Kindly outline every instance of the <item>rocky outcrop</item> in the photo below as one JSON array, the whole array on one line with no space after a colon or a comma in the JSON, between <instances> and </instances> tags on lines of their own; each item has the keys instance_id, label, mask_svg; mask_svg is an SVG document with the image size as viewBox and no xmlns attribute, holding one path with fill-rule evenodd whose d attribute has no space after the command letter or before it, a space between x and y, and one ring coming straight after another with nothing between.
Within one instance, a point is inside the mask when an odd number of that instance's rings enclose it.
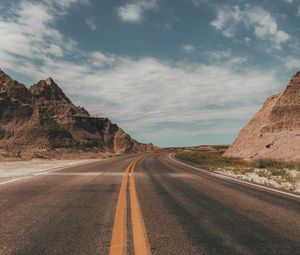
<instances>
[{"instance_id":1,"label":"rocky outcrop","mask_svg":"<svg viewBox=\"0 0 300 255\"><path fill-rule=\"evenodd\" d=\"M64 102L68 104L72 104L71 100L67 97L58 85L54 82L52 78L48 78L47 80L42 80L40 81L36 84L30 87L29 91L31 94L34 102L40 102L55 101Z\"/></svg>"},{"instance_id":2,"label":"rocky outcrop","mask_svg":"<svg viewBox=\"0 0 300 255\"><path fill-rule=\"evenodd\" d=\"M40 81L28 89L24 85L19 83L0 70L0 154L15 155L22 157L30 157L43 154L43 157L47 155L61 154L67 151L73 153L78 152L105 153L121 154L131 152L142 152L151 150L152 145L148 145L139 143L133 139L115 124L111 123L110 119L92 117L85 109L74 105L55 82L51 78Z\"/></svg>"},{"instance_id":3,"label":"rocky outcrop","mask_svg":"<svg viewBox=\"0 0 300 255\"><path fill-rule=\"evenodd\" d=\"M300 160L300 71L294 76L292 77L288 84L282 92L267 99L262 108L240 132L237 138L224 155L230 157L240 157L245 159L266 158L271 158L285 160Z\"/></svg>"}]
</instances>

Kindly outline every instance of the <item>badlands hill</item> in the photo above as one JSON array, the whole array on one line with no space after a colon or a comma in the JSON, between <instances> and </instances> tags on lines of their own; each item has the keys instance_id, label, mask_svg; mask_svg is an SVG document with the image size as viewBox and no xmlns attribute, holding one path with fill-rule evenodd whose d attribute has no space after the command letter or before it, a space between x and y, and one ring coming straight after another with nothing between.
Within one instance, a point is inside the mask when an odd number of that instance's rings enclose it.
<instances>
[{"instance_id":1,"label":"badlands hill","mask_svg":"<svg viewBox=\"0 0 300 255\"><path fill-rule=\"evenodd\" d=\"M300 71L294 76L292 77L288 84L282 92L267 99L262 108L240 132L237 138L229 148L225 154L225 156L232 157L239 157L247 159L262 158L271 158L285 160L300 160Z\"/></svg>"},{"instance_id":2,"label":"badlands hill","mask_svg":"<svg viewBox=\"0 0 300 255\"><path fill-rule=\"evenodd\" d=\"M92 117L85 109L74 105L71 101L51 78L46 80L42 80L28 89L23 85L14 80L0 69L0 158L8 158L13 157L30 158L34 157L49 158L53 157L60 158L67 156L74 157L98 156L105 154L121 154L131 152L142 152L151 150L153 146L139 143L133 139L115 124L111 123L110 119Z\"/></svg>"}]
</instances>

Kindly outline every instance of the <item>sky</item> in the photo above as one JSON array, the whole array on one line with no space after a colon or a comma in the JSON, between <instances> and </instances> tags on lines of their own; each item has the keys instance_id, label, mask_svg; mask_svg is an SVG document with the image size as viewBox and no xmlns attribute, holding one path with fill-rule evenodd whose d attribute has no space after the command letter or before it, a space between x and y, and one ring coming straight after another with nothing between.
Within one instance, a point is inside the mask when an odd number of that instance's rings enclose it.
<instances>
[{"instance_id":1,"label":"sky","mask_svg":"<svg viewBox=\"0 0 300 255\"><path fill-rule=\"evenodd\" d=\"M29 87L39 80L52 77L76 105L84 106L92 115L108 117L136 139L142 142L151 142L161 147L207 144L229 144L234 140L240 130L261 107L266 98L282 90L293 74L300 70L300 0L129 0L0 0L0 67L15 79Z\"/></svg>"}]
</instances>

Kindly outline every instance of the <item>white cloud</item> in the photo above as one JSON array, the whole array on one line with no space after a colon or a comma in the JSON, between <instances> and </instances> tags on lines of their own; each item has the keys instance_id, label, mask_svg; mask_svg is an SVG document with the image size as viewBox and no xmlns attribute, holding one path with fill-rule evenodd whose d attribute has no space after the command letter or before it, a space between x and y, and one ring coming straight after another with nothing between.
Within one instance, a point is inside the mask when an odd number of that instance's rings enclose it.
<instances>
[{"instance_id":1,"label":"white cloud","mask_svg":"<svg viewBox=\"0 0 300 255\"><path fill-rule=\"evenodd\" d=\"M207 55L209 59L217 60L226 59L232 57L232 51L230 50L224 50L222 51L216 50L214 51L210 51L206 52L206 56Z\"/></svg>"},{"instance_id":2,"label":"white cloud","mask_svg":"<svg viewBox=\"0 0 300 255\"><path fill-rule=\"evenodd\" d=\"M75 88L73 83L72 93L80 93L83 84L88 84L84 90L88 92L86 96L97 99L99 103L87 105L95 113L99 113L98 109L105 110L105 113L117 120L126 129L138 133L142 132L150 126L165 123L176 123L182 125L192 126L208 120L233 119L244 119L251 116L257 109L257 105L269 94L276 82L274 73L253 70L240 74L232 69L214 65L202 65L192 66L188 64L182 65L172 65L155 59L147 58L138 60L129 60L128 62L120 63L112 69L100 73L84 74L80 80L76 81L81 87ZM239 105L233 109L227 105ZM71 81L64 80L63 84L67 84ZM213 110L208 107L214 105Z\"/></svg>"},{"instance_id":3,"label":"white cloud","mask_svg":"<svg viewBox=\"0 0 300 255\"><path fill-rule=\"evenodd\" d=\"M158 8L158 0L136 0L129 3L127 4L118 8L117 10L119 18L123 21L133 23L139 22L144 18L144 11Z\"/></svg>"},{"instance_id":4,"label":"white cloud","mask_svg":"<svg viewBox=\"0 0 300 255\"><path fill-rule=\"evenodd\" d=\"M205 53L208 59L209 60L213 63L220 63L220 62L232 68L240 67L240 65L244 64L247 62L248 58L244 56L240 56L235 54L233 54L231 50L224 50L222 51L216 50L214 51L209 51Z\"/></svg>"},{"instance_id":5,"label":"white cloud","mask_svg":"<svg viewBox=\"0 0 300 255\"><path fill-rule=\"evenodd\" d=\"M128 5L119 8L118 10L118 14L120 18L124 21L129 22L139 22L142 18L143 11L142 10L140 6L135 4L126 4Z\"/></svg>"},{"instance_id":6,"label":"white cloud","mask_svg":"<svg viewBox=\"0 0 300 255\"><path fill-rule=\"evenodd\" d=\"M65 38L55 27L55 22L57 18L58 12L48 5L42 3L38 3L27 0L25 1L21 1L20 4L12 9L12 14L8 17L0 16L0 51L3 54L11 54L16 55L20 62L24 58L32 60L37 60L42 61L47 56L61 57L68 54L72 51L72 55L77 48L77 43L69 38ZM75 0L71 1L66 1L65 4L70 3L75 3ZM68 9L59 9L64 12ZM50 4L51 0L47 3Z\"/></svg>"},{"instance_id":7,"label":"white cloud","mask_svg":"<svg viewBox=\"0 0 300 255\"><path fill-rule=\"evenodd\" d=\"M96 21L95 17L88 17L90 18L86 19L86 21L85 21L91 31L96 30L97 28Z\"/></svg>"},{"instance_id":8,"label":"white cloud","mask_svg":"<svg viewBox=\"0 0 300 255\"><path fill-rule=\"evenodd\" d=\"M288 41L289 37L289 35L285 32L281 30L278 30L278 26L275 20L271 15L271 14L261 8L251 8L253 9L249 9L246 13L249 24L254 26L254 28L256 36L263 40L273 40L275 45L279 48L283 42L284 43Z\"/></svg>"},{"instance_id":9,"label":"white cloud","mask_svg":"<svg viewBox=\"0 0 300 255\"><path fill-rule=\"evenodd\" d=\"M194 5L195 6L198 8L202 5L205 4L209 4L209 0L192 0L192 2Z\"/></svg>"},{"instance_id":10,"label":"white cloud","mask_svg":"<svg viewBox=\"0 0 300 255\"><path fill-rule=\"evenodd\" d=\"M191 64L183 62L171 62L147 57L138 59L95 51L89 52L81 50L76 42L64 37L55 27L57 16L47 4L34 4L30 1L23 2L13 10L14 16L0 18L0 56L2 68L23 74L34 81L52 76L74 100L76 104L84 105L92 114L109 116L127 130L144 136L144 141L150 141L151 135L146 136L145 131L162 123L176 123L176 125L185 125L186 130L204 121L216 121L222 119L244 119L249 117L256 111L257 107L266 96L273 92L277 85L275 73L251 68L241 71L236 71L233 64L245 62L242 57L232 55L231 52L215 52L214 56L219 57L218 64ZM161 128L162 132L168 128ZM65 7L64 12L68 11Z\"/></svg>"},{"instance_id":11,"label":"white cloud","mask_svg":"<svg viewBox=\"0 0 300 255\"><path fill-rule=\"evenodd\" d=\"M216 19L211 22L211 25L216 29L222 32L223 36L231 38L236 36L237 29L240 29L239 25L243 25L245 29L253 31L256 36L262 40L267 41L277 49L281 49L281 45L289 40L289 36L285 31L279 30L276 21L272 15L268 12L262 8L258 7L251 7L248 5L246 5L245 10L241 10L239 6L234 6L230 8L226 7L221 8L218 10Z\"/></svg>"},{"instance_id":12,"label":"white cloud","mask_svg":"<svg viewBox=\"0 0 300 255\"><path fill-rule=\"evenodd\" d=\"M296 58L292 56L289 56L284 59L284 65L290 70L294 70L299 71L300 69L300 59L298 58Z\"/></svg>"},{"instance_id":13,"label":"white cloud","mask_svg":"<svg viewBox=\"0 0 300 255\"><path fill-rule=\"evenodd\" d=\"M53 44L50 44L48 48L47 47L47 52L52 55L56 57L62 57L63 55L63 51L61 47L57 45Z\"/></svg>"},{"instance_id":14,"label":"white cloud","mask_svg":"<svg viewBox=\"0 0 300 255\"><path fill-rule=\"evenodd\" d=\"M195 50L195 47L193 45L189 44L186 44L182 46L182 48L185 52L189 53Z\"/></svg>"},{"instance_id":15,"label":"white cloud","mask_svg":"<svg viewBox=\"0 0 300 255\"><path fill-rule=\"evenodd\" d=\"M297 10L296 16L300 17L300 5L299 7L298 5Z\"/></svg>"},{"instance_id":16,"label":"white cloud","mask_svg":"<svg viewBox=\"0 0 300 255\"><path fill-rule=\"evenodd\" d=\"M222 31L222 34L226 37L234 37L236 29L237 24L240 23L240 22L242 18L242 14L240 9L239 6L233 6L232 8L224 7L218 10L217 17L216 19L211 22L211 25L218 30Z\"/></svg>"},{"instance_id":17,"label":"white cloud","mask_svg":"<svg viewBox=\"0 0 300 255\"><path fill-rule=\"evenodd\" d=\"M50 5L61 8L62 9L67 9L75 5L82 4L89 4L90 2L90 0L42 0L44 3Z\"/></svg>"},{"instance_id":18,"label":"white cloud","mask_svg":"<svg viewBox=\"0 0 300 255\"><path fill-rule=\"evenodd\" d=\"M251 42L251 38L247 37L244 37L245 44L246 43L247 43Z\"/></svg>"},{"instance_id":19,"label":"white cloud","mask_svg":"<svg viewBox=\"0 0 300 255\"><path fill-rule=\"evenodd\" d=\"M89 60L92 65L97 68L108 67L114 66L119 63L127 61L127 58L118 56L111 54L108 55L98 51L95 51L91 53L89 57Z\"/></svg>"},{"instance_id":20,"label":"white cloud","mask_svg":"<svg viewBox=\"0 0 300 255\"><path fill-rule=\"evenodd\" d=\"M114 63L110 68L106 69L63 61L55 61L50 59L41 67L24 62L18 67L18 71L33 75L38 80L50 75L63 87L67 94L76 99L75 103L83 105L94 115L108 116L119 123L126 130L143 136L144 141L150 141L151 135L147 136L143 133L152 126L158 126L162 123L175 123L189 127L205 121L228 119L242 120L251 116L257 109L262 100L273 91L277 84L275 73L250 69L244 73L237 72L228 65L224 65L222 61L219 65L197 65L163 62L153 58L143 58L138 60L127 58L113 59ZM94 54L100 62L107 62L107 56L99 54ZM231 108L231 104L239 107ZM210 109L211 104L215 106Z\"/></svg>"},{"instance_id":21,"label":"white cloud","mask_svg":"<svg viewBox=\"0 0 300 255\"><path fill-rule=\"evenodd\" d=\"M238 56L234 56L236 57L231 57L233 58L229 59L229 64L234 67L236 66L239 67L241 65L246 63L248 59L247 57Z\"/></svg>"}]
</instances>

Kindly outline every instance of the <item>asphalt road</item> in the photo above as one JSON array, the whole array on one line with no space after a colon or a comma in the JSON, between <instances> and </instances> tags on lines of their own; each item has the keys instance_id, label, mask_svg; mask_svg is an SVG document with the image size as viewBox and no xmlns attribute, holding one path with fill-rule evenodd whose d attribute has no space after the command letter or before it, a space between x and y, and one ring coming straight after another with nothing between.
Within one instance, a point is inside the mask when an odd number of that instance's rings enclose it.
<instances>
[{"instance_id":1,"label":"asphalt road","mask_svg":"<svg viewBox=\"0 0 300 255\"><path fill-rule=\"evenodd\" d=\"M63 169L0 186L0 254L40 255L55 254L63 255L114 254L111 247L113 231L116 232L115 241L119 238L126 241L127 254L133 254L137 244L146 246L144 254L176 255L193 254L286 254L291 255L300 254L300 198L294 197L232 180L210 175L204 172L185 166L170 159L168 154L147 154L129 168L128 164L141 157L137 155L129 155L89 164ZM117 222L121 223L122 228L118 228ZM122 193L121 183L125 183ZM125 179L125 170L128 175ZM122 209L127 212L122 214Z\"/></svg>"}]
</instances>

